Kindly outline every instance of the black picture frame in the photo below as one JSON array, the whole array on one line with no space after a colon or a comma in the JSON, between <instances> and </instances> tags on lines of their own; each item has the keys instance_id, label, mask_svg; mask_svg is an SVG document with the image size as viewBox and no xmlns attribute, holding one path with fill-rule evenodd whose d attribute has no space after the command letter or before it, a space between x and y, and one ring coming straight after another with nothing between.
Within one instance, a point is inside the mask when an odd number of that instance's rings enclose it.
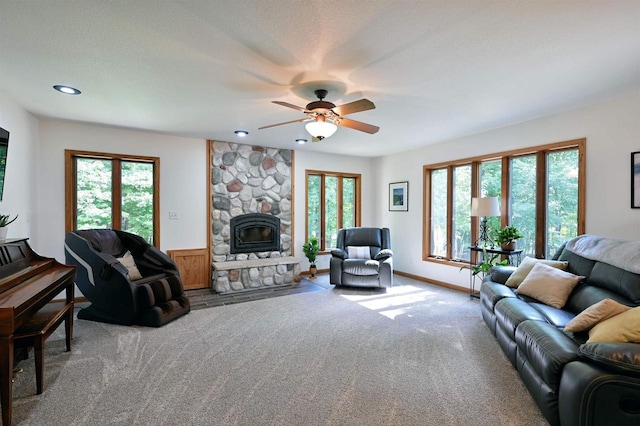
<instances>
[{"instance_id":1,"label":"black picture frame","mask_svg":"<svg viewBox=\"0 0 640 426\"><path fill-rule=\"evenodd\" d=\"M389 183L389 211L408 211L408 181L404 181L400 182Z\"/></svg>"},{"instance_id":2,"label":"black picture frame","mask_svg":"<svg viewBox=\"0 0 640 426\"><path fill-rule=\"evenodd\" d=\"M640 209L640 151L636 151L631 153L631 208Z\"/></svg>"}]
</instances>

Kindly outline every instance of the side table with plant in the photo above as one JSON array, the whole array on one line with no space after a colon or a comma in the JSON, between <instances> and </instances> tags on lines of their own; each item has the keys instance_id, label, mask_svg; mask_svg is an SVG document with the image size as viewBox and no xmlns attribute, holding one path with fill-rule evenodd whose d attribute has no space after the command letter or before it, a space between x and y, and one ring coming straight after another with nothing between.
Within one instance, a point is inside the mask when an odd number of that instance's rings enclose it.
<instances>
[{"instance_id":1,"label":"side table with plant","mask_svg":"<svg viewBox=\"0 0 640 426\"><path fill-rule=\"evenodd\" d=\"M303 245L303 251L308 260L310 264L309 272L311 278L315 278L315 273L316 275L317 269L316 264L315 264L319 250L320 249L317 237L310 237L308 242Z\"/></svg>"}]
</instances>

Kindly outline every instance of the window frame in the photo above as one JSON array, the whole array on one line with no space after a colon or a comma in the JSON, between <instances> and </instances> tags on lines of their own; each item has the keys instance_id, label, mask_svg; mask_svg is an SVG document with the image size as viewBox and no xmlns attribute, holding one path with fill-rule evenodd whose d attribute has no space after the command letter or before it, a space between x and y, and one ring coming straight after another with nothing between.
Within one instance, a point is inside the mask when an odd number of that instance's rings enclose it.
<instances>
[{"instance_id":1,"label":"window frame","mask_svg":"<svg viewBox=\"0 0 640 426\"><path fill-rule=\"evenodd\" d=\"M452 259L452 251L453 171L455 167L470 164L472 168L471 185L471 197L477 197L480 192L480 164L484 162L500 160L502 165L501 214L500 220L502 228L510 223L510 158L536 154L536 217L543 219L536 221L535 257L544 258L545 254L547 221L546 214L547 176L546 157L548 153L574 149L578 149L578 198L577 229L578 235L585 233L586 193L586 138L577 139L525 148L489 154L423 166L423 220L422 253L423 261L435 262L459 266L463 262L468 262L463 259ZM446 256L431 256L431 171L447 169L447 245ZM476 217L471 217L471 241L476 241L478 237L480 220Z\"/></svg>"},{"instance_id":2,"label":"window frame","mask_svg":"<svg viewBox=\"0 0 640 426\"><path fill-rule=\"evenodd\" d=\"M354 208L355 212L355 226L361 226L361 174L353 173L316 170L307 169L305 172L305 212L307 212L305 219L305 241L309 240L309 184L309 176L320 176L320 202L323 207L325 204L325 180L328 176L337 178L337 197L339 201L337 208L337 219L338 229L342 228L344 215L343 208L343 178L355 179L354 189L355 197L355 204ZM330 253L330 249L327 249L325 245L326 238L325 237L326 225L325 210L320 208L320 236L319 241L320 249L319 254L325 254Z\"/></svg>"},{"instance_id":3,"label":"window frame","mask_svg":"<svg viewBox=\"0 0 640 426\"><path fill-rule=\"evenodd\" d=\"M75 230L77 226L77 179L76 158L103 160L109 160L113 162L112 187L113 204L112 209L112 223L113 229L120 229L121 219L121 204L122 200L121 185L121 162L129 162L148 163L153 165L153 246L160 248L160 218L159 213L160 199L160 158L156 157L86 151L65 150L65 233Z\"/></svg>"}]
</instances>

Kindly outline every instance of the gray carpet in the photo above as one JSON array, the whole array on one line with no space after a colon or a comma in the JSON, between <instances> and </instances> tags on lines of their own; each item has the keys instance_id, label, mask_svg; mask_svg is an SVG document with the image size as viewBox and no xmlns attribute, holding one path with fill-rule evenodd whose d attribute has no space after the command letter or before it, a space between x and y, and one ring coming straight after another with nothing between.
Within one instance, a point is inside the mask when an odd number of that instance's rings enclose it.
<instances>
[{"instance_id":1,"label":"gray carpet","mask_svg":"<svg viewBox=\"0 0 640 426\"><path fill-rule=\"evenodd\" d=\"M72 353L64 353L64 339L60 330L46 342L44 394L35 396L35 377L32 359L21 363L25 370L14 385L14 424L32 425L545 425L545 420L481 318L478 300L469 300L468 295L397 276L397 286L387 292L328 288L324 290L197 310L161 328L127 327L76 320Z\"/></svg>"}]
</instances>

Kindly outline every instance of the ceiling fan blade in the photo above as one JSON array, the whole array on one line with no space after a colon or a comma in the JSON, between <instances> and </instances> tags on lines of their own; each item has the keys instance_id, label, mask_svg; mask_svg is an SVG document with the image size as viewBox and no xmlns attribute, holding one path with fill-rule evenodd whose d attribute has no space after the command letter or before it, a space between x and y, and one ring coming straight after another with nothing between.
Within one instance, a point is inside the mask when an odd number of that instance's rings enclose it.
<instances>
[{"instance_id":1,"label":"ceiling fan blade","mask_svg":"<svg viewBox=\"0 0 640 426\"><path fill-rule=\"evenodd\" d=\"M282 125L294 123L299 122L307 121L311 120L310 118L306 117L304 118L295 120L284 122L279 123L265 126L259 127L258 130L274 127Z\"/></svg>"},{"instance_id":2,"label":"ceiling fan blade","mask_svg":"<svg viewBox=\"0 0 640 426\"><path fill-rule=\"evenodd\" d=\"M305 108L294 105L286 102L280 101L272 101L272 103L276 104L290 108L303 112L306 112L307 110Z\"/></svg>"},{"instance_id":3,"label":"ceiling fan blade","mask_svg":"<svg viewBox=\"0 0 640 426\"><path fill-rule=\"evenodd\" d=\"M375 109L375 105L367 99L360 99L360 100L349 103L333 108L333 111L337 114L341 116L354 113L368 110Z\"/></svg>"},{"instance_id":4,"label":"ceiling fan blade","mask_svg":"<svg viewBox=\"0 0 640 426\"><path fill-rule=\"evenodd\" d=\"M341 118L341 119L336 121L339 126L347 127L352 129L361 131L366 133L373 134L377 133L379 131L379 127L358 121L353 120L345 118Z\"/></svg>"}]
</instances>

